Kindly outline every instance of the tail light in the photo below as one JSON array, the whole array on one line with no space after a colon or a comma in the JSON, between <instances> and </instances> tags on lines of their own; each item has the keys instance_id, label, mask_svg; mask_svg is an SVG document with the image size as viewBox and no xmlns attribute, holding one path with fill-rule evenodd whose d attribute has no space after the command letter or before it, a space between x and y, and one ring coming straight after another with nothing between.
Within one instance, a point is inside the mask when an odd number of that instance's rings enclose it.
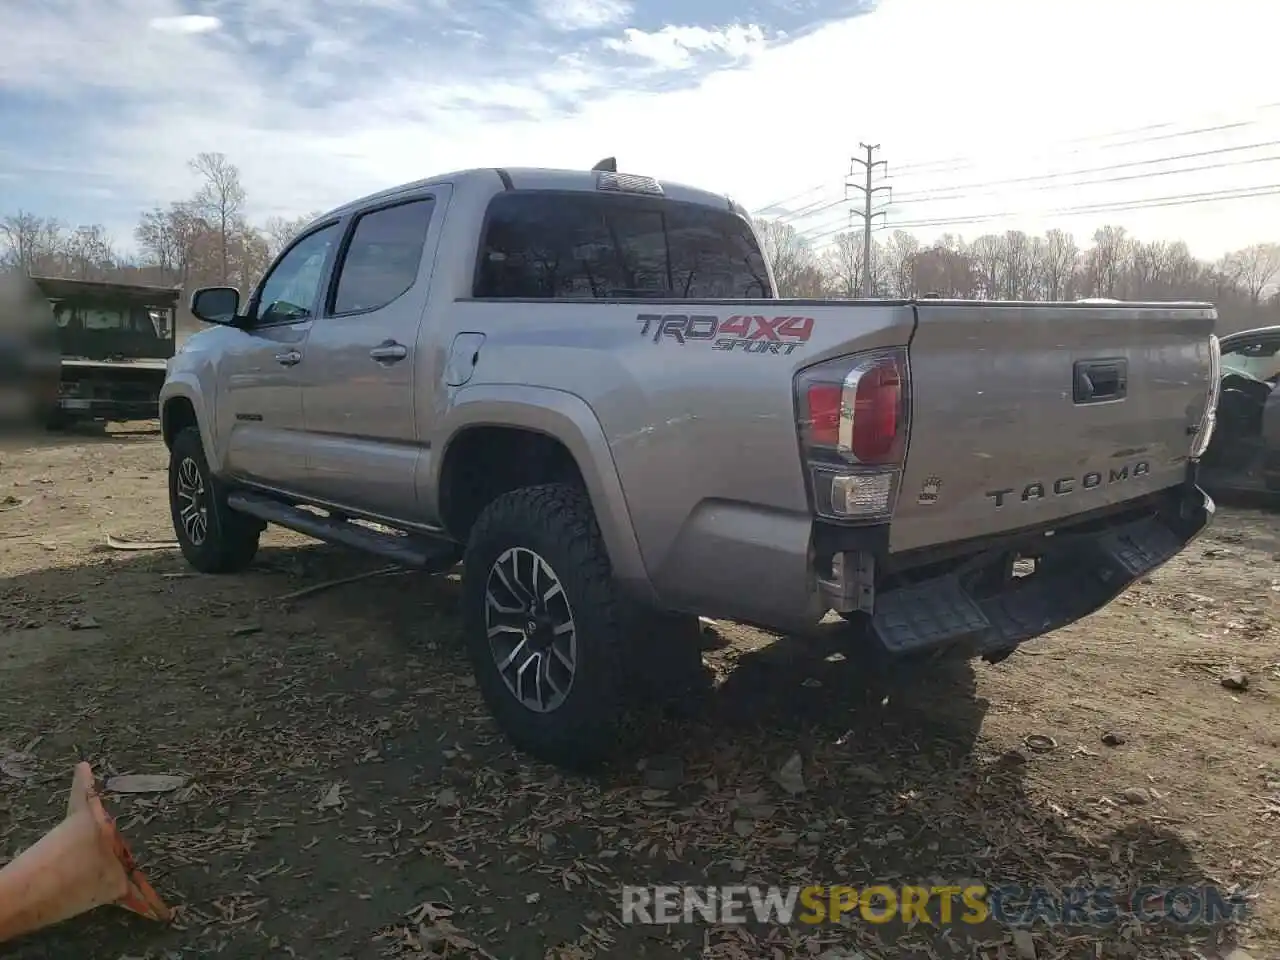
<instances>
[{"instance_id":1,"label":"tail light","mask_svg":"<svg viewBox=\"0 0 1280 960\"><path fill-rule=\"evenodd\" d=\"M1206 405L1193 439L1190 459L1196 460L1203 456L1211 442L1216 424L1216 409L1220 394L1222 372L1221 367L1221 353L1219 339L1214 335L1209 336L1210 382Z\"/></svg>"},{"instance_id":2,"label":"tail light","mask_svg":"<svg viewBox=\"0 0 1280 960\"><path fill-rule=\"evenodd\" d=\"M885 520L892 514L906 451L910 391L906 349L892 348L829 361L801 371L796 380L798 427L816 512L827 518L851 521Z\"/></svg>"}]
</instances>

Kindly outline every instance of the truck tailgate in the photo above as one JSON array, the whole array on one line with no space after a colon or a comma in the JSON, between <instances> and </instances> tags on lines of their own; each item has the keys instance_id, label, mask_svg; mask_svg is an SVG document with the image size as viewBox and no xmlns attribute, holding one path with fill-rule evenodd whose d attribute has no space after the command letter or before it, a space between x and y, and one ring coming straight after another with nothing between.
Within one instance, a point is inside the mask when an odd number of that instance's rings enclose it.
<instances>
[{"instance_id":1,"label":"truck tailgate","mask_svg":"<svg viewBox=\"0 0 1280 960\"><path fill-rule=\"evenodd\" d=\"M909 445L890 537L890 551L896 553L1049 523L1154 492L1184 481L1193 440L1210 394L1210 337L1217 321L1213 307L1203 304L1016 304L934 301L917 304L917 325L909 349L911 396Z\"/></svg>"}]
</instances>

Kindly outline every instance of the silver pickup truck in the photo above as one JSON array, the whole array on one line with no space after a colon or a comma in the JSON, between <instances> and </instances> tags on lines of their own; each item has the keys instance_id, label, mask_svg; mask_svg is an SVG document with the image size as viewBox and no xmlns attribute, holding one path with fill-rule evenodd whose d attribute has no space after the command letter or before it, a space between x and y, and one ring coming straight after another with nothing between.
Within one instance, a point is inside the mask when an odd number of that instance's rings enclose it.
<instances>
[{"instance_id":1,"label":"silver pickup truck","mask_svg":"<svg viewBox=\"0 0 1280 960\"><path fill-rule=\"evenodd\" d=\"M587 765L609 756L639 663L666 642L697 644L697 614L801 632L834 611L854 623L853 637L894 654L945 652L1001 660L1022 643L1091 614L1182 549L1209 524L1214 505L1195 484L1195 464L1212 434L1219 356L1210 304L776 300L772 275L743 208L724 196L613 170L607 162L590 171L476 169L412 183L353 202L316 220L280 256L244 304L235 288L202 288L191 297L194 315L216 326L191 337L171 362L161 400L174 528L188 562L208 574L245 569L268 522L434 572L463 564L464 640L488 706L515 745L561 764Z\"/></svg>"}]
</instances>

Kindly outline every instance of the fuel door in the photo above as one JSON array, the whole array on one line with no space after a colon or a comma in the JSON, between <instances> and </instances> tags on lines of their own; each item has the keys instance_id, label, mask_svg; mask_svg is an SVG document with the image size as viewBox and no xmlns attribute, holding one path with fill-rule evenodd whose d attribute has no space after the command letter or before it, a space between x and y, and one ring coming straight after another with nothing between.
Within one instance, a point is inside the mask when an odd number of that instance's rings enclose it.
<instances>
[{"instance_id":1,"label":"fuel door","mask_svg":"<svg viewBox=\"0 0 1280 960\"><path fill-rule=\"evenodd\" d=\"M485 339L485 334L473 332L462 332L455 336L450 349L445 372L447 386L454 387L466 384L470 379L478 362L481 348Z\"/></svg>"}]
</instances>

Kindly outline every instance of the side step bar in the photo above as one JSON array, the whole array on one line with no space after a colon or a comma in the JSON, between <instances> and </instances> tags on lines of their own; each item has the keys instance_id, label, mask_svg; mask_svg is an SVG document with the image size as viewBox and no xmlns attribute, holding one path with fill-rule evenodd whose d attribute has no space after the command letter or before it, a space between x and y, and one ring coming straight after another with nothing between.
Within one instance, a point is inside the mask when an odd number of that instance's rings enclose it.
<instances>
[{"instance_id":1,"label":"side step bar","mask_svg":"<svg viewBox=\"0 0 1280 960\"><path fill-rule=\"evenodd\" d=\"M267 496L237 490L228 495L227 504L234 510L326 542L337 544L383 557L406 567L439 571L452 567L458 560L458 546L451 542L422 536L382 533L343 519L321 516Z\"/></svg>"}]
</instances>

